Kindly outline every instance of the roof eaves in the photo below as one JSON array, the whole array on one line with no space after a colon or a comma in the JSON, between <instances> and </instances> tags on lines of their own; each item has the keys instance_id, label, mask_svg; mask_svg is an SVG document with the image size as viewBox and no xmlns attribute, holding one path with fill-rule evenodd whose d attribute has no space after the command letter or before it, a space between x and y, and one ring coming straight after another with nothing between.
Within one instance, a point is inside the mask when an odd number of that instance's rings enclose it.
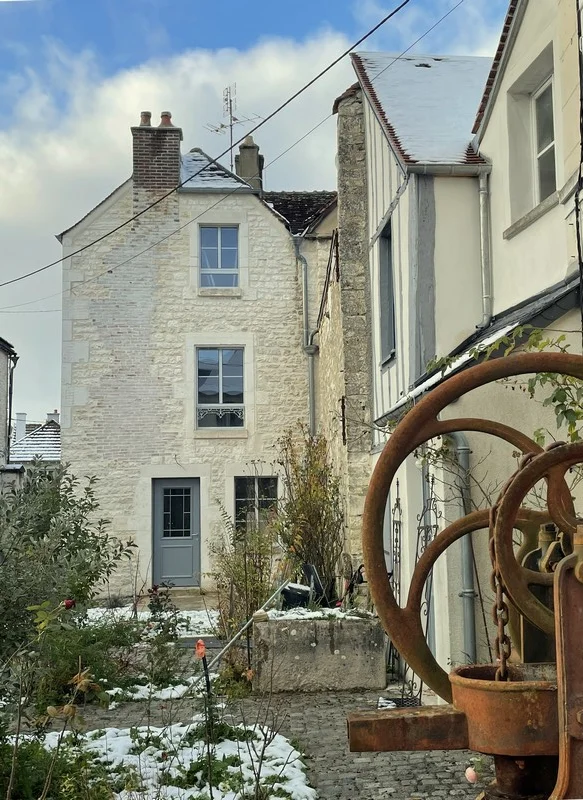
<instances>
[{"instance_id":1,"label":"roof eaves","mask_svg":"<svg viewBox=\"0 0 583 800\"><path fill-rule=\"evenodd\" d=\"M499 42L476 116L472 133L480 135L488 120L491 107L497 95L499 84L505 69L508 58L509 49L514 41L517 31L525 11L528 0L510 0Z\"/></svg>"},{"instance_id":2,"label":"roof eaves","mask_svg":"<svg viewBox=\"0 0 583 800\"><path fill-rule=\"evenodd\" d=\"M313 232L317 227L325 218L337 205L338 200L337 195L331 199L329 203L321 209L314 219L308 225L302 235L306 236Z\"/></svg>"},{"instance_id":3,"label":"roof eaves","mask_svg":"<svg viewBox=\"0 0 583 800\"><path fill-rule=\"evenodd\" d=\"M375 421L375 425L383 426L390 420L395 418L409 402L415 402L446 379L470 366L472 362L477 363L470 353L474 350L483 350L519 326L530 323L535 327L546 327L578 304L579 275L558 283L495 316L489 328L477 331L463 341L448 354L447 359L456 359L445 369L437 369L426 372L416 380L409 391L390 409ZM491 354L491 358L502 356L504 352Z\"/></svg>"},{"instance_id":4,"label":"roof eaves","mask_svg":"<svg viewBox=\"0 0 583 800\"><path fill-rule=\"evenodd\" d=\"M2 350L11 356L17 356L15 349L11 343L4 339L0 337L0 350Z\"/></svg>"},{"instance_id":5,"label":"roof eaves","mask_svg":"<svg viewBox=\"0 0 583 800\"><path fill-rule=\"evenodd\" d=\"M351 53L351 59L361 86L378 120L401 167L405 170L406 165L416 163L405 151L394 128L391 124L386 116L378 97L362 63L360 56L356 53Z\"/></svg>"}]
</instances>

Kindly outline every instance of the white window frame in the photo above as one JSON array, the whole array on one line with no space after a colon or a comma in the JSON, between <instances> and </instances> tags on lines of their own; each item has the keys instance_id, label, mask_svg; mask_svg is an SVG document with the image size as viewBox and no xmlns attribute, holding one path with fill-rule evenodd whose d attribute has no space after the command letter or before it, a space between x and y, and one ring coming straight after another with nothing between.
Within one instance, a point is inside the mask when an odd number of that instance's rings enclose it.
<instances>
[{"instance_id":1,"label":"white window frame","mask_svg":"<svg viewBox=\"0 0 583 800\"><path fill-rule=\"evenodd\" d=\"M233 345L234 346L224 345L219 346L207 345L197 345L195 351L195 389L196 429L203 431L226 430L244 430L246 426L246 421L245 400L246 396L245 383L245 347ZM218 350L219 355L218 362L219 373L218 377L219 397L219 402L211 404L200 403L198 399L199 389L199 377L198 373L199 363L199 352L202 350L210 350ZM223 389L222 385L223 377L222 373L223 367L223 363L222 354L223 350L240 350L242 353L242 375L243 403L232 404L222 403L223 395ZM210 410L232 411L241 419L243 424L239 426L203 426L199 425L199 409L212 411Z\"/></svg>"},{"instance_id":2,"label":"white window frame","mask_svg":"<svg viewBox=\"0 0 583 800\"><path fill-rule=\"evenodd\" d=\"M555 171L555 192L557 187L556 133L555 106L555 92L554 88L553 75L550 75L531 95L531 132L533 159L533 180L534 202L535 207L541 202L539 162L540 157L553 148ZM538 152L537 117L536 104L537 100L550 85L551 90L553 129L553 138L551 143Z\"/></svg>"},{"instance_id":3,"label":"white window frame","mask_svg":"<svg viewBox=\"0 0 583 800\"><path fill-rule=\"evenodd\" d=\"M201 288L224 288L229 289L238 288L240 283L240 226L236 223L218 223L214 224L210 223L199 224L199 255L200 273L199 284ZM221 268L221 254L222 250L221 241L222 236L221 231L226 228L234 228L237 232L237 264L236 268ZM206 268L203 264L203 256L202 229L216 229L218 234L217 249L217 268ZM203 275L209 276L220 275L235 275L236 280L231 286L220 286L216 287L212 284L204 285L202 279Z\"/></svg>"},{"instance_id":4,"label":"white window frame","mask_svg":"<svg viewBox=\"0 0 583 800\"><path fill-rule=\"evenodd\" d=\"M236 506L237 497L236 492L236 481L240 479L249 480L253 480L254 496L254 502L253 513L256 526L258 526L261 520L260 516L259 497L259 481L266 479L274 479L276 482L276 495L274 499L275 508L277 508L279 501L280 480L279 475L235 475L233 478L233 491L234 513L233 517L235 522L235 527L241 522L237 519ZM244 525L247 527L247 520Z\"/></svg>"}]
</instances>

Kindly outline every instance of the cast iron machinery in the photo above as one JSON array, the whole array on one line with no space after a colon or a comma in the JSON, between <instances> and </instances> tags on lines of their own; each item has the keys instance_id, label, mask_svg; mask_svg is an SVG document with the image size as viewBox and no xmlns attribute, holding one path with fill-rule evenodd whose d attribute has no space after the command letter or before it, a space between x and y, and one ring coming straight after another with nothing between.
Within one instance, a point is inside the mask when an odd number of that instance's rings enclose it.
<instances>
[{"instance_id":1,"label":"cast iron machinery","mask_svg":"<svg viewBox=\"0 0 583 800\"><path fill-rule=\"evenodd\" d=\"M404 416L391 435L377 463L366 498L363 522L363 546L366 571L376 610L394 646L422 681L448 704L352 713L348 719L350 749L356 751L469 749L494 756L495 780L484 792L486 800L505 798L531 798L557 800L583 797L583 521L577 517L565 475L583 460L583 442L555 443L546 450L520 431L494 420L477 418L439 419L439 414L450 404L471 391L498 380L529 373L554 373L583 380L583 357L561 353L524 353L481 363L444 381ZM402 609L395 600L387 571L383 543L383 520L390 487L402 462L425 442L458 431L480 432L505 440L524 455L491 509L470 513L439 532L422 554L413 573L406 604ZM426 641L421 615L423 589L437 557L462 536L481 530L489 532L496 633L496 663L459 666L448 675L437 663ZM542 663L513 663L508 626L512 612L518 612L525 624L555 639L556 658ZM536 511L523 505L529 492L542 479L546 485L546 509ZM512 540L516 530L538 543L526 558L518 557Z\"/></svg>"}]
</instances>

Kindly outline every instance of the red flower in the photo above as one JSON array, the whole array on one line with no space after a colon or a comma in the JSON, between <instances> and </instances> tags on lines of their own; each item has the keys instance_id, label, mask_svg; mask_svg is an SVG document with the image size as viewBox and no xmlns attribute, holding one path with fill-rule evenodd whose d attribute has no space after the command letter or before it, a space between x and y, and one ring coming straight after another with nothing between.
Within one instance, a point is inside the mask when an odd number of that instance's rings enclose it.
<instances>
[{"instance_id":1,"label":"red flower","mask_svg":"<svg viewBox=\"0 0 583 800\"><path fill-rule=\"evenodd\" d=\"M63 601L64 609L69 610L75 607L77 602L73 599L67 599Z\"/></svg>"},{"instance_id":2,"label":"red flower","mask_svg":"<svg viewBox=\"0 0 583 800\"><path fill-rule=\"evenodd\" d=\"M196 644L195 649L195 656L197 659L201 659L205 658L206 654L206 647L204 641L201 639L199 639Z\"/></svg>"}]
</instances>

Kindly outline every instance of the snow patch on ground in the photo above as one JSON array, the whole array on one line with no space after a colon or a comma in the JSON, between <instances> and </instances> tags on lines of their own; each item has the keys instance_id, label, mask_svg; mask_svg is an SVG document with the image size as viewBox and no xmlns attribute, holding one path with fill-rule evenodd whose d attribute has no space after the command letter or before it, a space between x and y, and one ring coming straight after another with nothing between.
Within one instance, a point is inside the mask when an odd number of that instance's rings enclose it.
<instances>
[{"instance_id":1,"label":"snow patch on ground","mask_svg":"<svg viewBox=\"0 0 583 800\"><path fill-rule=\"evenodd\" d=\"M210 610L182 610L178 612L178 630L181 638L193 638L214 635L218 627L219 617L218 611ZM87 620L89 624L104 624L115 621L133 619L148 624L152 618L150 611L142 610L135 612L131 605L117 608L88 608L87 613Z\"/></svg>"},{"instance_id":2,"label":"snow patch on ground","mask_svg":"<svg viewBox=\"0 0 583 800\"><path fill-rule=\"evenodd\" d=\"M191 764L206 758L207 747L204 741L196 739L201 728L194 724L176 724L163 728L147 727L119 729L109 728L91 732L78 737L79 746L107 767L112 779L131 774L139 781L139 788L119 791L112 795L118 800L164 800L169 797L178 800L208 797L208 786L182 788L178 785ZM227 740L211 746L215 760L230 758L236 762L228 767L229 776L243 780L245 796L251 795L260 761L262 779L272 778L274 794L281 787L295 800L317 800L316 790L308 786L301 754L282 736L266 729L248 728L248 741ZM212 789L213 800L236 800L244 793L234 788L228 779ZM59 743L59 732L49 732L45 739L45 748L54 749ZM204 718L198 716L194 721L200 725ZM199 779L204 783L204 773L201 769ZM237 726L238 730L244 731L243 726Z\"/></svg>"}]
</instances>

